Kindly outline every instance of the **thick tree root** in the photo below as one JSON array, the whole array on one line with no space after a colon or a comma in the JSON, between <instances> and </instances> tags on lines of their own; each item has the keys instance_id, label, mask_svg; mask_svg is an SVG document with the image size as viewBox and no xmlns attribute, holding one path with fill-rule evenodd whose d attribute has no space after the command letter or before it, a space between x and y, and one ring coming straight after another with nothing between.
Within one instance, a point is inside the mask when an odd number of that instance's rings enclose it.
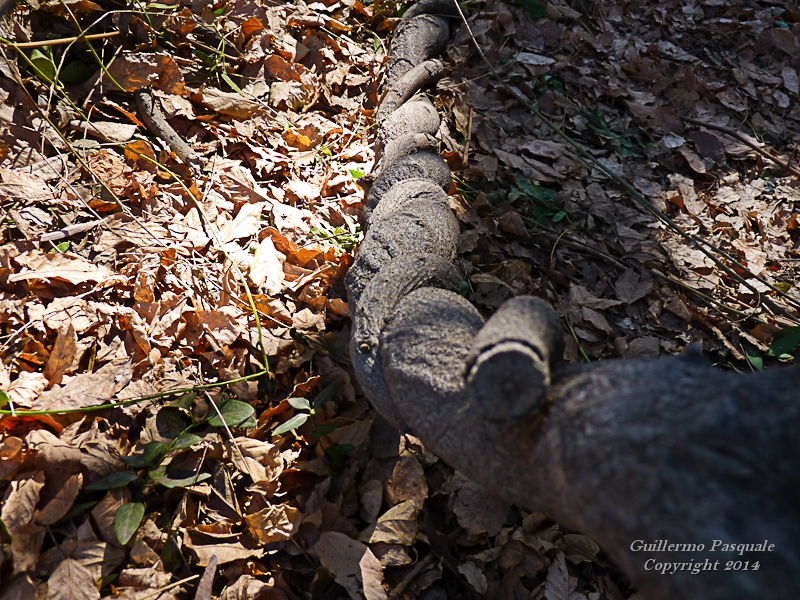
<instances>
[{"instance_id":1,"label":"thick tree root","mask_svg":"<svg viewBox=\"0 0 800 600\"><path fill-rule=\"evenodd\" d=\"M507 302L492 316L474 341L472 353L467 365L468 373L467 382L478 407L487 417L497 419L517 418L543 410L547 390L551 383L550 362L560 360L563 350L560 322L550 306L543 301L532 297L518 297Z\"/></svg>"},{"instance_id":2,"label":"thick tree root","mask_svg":"<svg viewBox=\"0 0 800 600\"><path fill-rule=\"evenodd\" d=\"M559 318L542 300L518 297L505 305L486 323L471 304L457 293L460 282L454 266L459 229L444 192L450 185L449 169L436 153L439 117L427 98L406 99L428 81L426 61L444 48L448 26L444 17L455 13L455 5L441 0L422 0L407 11L393 41L378 135L378 150L386 149L365 209L369 229L346 279L354 325L350 352L357 378L375 407L394 424L411 429L430 449L484 487L596 539L648 600L743 600L753 598L787 599L796 597L793 573L800 572L800 486L798 474L800 439L795 430L800 414L800 368L774 370L751 378L724 371L687 356L657 360L623 360L576 366L563 364ZM772 551L722 552L720 544L756 544L767 539ZM641 542L653 544L665 539L667 546L640 550ZM668 544L696 544L692 549L670 548Z\"/></svg>"},{"instance_id":3,"label":"thick tree root","mask_svg":"<svg viewBox=\"0 0 800 600\"><path fill-rule=\"evenodd\" d=\"M395 30L390 49L390 56L386 72L385 82L391 84L398 81L409 71L426 60L441 53L449 40L449 23L447 19L432 14L424 14L408 18L404 18Z\"/></svg>"},{"instance_id":4,"label":"thick tree root","mask_svg":"<svg viewBox=\"0 0 800 600\"><path fill-rule=\"evenodd\" d=\"M437 82L444 75L444 68L442 62L437 59L430 59L416 66L403 75L398 81L389 84L387 90L375 115L376 120L380 121L413 96L416 92Z\"/></svg>"},{"instance_id":5,"label":"thick tree root","mask_svg":"<svg viewBox=\"0 0 800 600\"><path fill-rule=\"evenodd\" d=\"M445 161L439 155L428 152L415 152L385 167L373 183L367 198L365 216L369 217L369 215L379 204L392 187L399 183L412 179L425 179L433 182L443 190L448 191L451 184L451 172Z\"/></svg>"},{"instance_id":6,"label":"thick tree root","mask_svg":"<svg viewBox=\"0 0 800 600\"><path fill-rule=\"evenodd\" d=\"M350 353L354 369L368 398L384 417L399 427L401 422L384 379L381 359L378 351L381 332L398 302L411 292L421 287L437 287L457 292L460 284L460 278L450 261L437 256L414 254L396 258L383 268L367 285L353 315L353 330Z\"/></svg>"}]
</instances>

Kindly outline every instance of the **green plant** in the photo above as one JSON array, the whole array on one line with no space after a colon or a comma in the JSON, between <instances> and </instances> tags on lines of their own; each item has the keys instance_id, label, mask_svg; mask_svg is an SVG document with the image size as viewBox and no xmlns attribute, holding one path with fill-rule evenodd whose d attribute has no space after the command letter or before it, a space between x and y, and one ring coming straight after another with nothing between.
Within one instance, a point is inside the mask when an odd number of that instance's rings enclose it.
<instances>
[{"instance_id":1,"label":"green plant","mask_svg":"<svg viewBox=\"0 0 800 600\"><path fill-rule=\"evenodd\" d=\"M516 206L526 209L535 220L541 223L549 222L556 223L568 218L562 206L562 202L558 200L555 191L546 187L529 183L523 180L518 180L517 184L506 193L505 200Z\"/></svg>"},{"instance_id":2,"label":"green plant","mask_svg":"<svg viewBox=\"0 0 800 600\"><path fill-rule=\"evenodd\" d=\"M769 351L767 355L784 359L792 359L797 362L800 358L800 327L795 326L782 329L775 334Z\"/></svg>"},{"instance_id":3,"label":"green plant","mask_svg":"<svg viewBox=\"0 0 800 600\"><path fill-rule=\"evenodd\" d=\"M326 248L333 246L338 252L342 253L351 251L359 244L363 237L363 233L360 225L357 224L355 233L352 233L340 227L335 227L332 234L316 226L312 226L309 236L312 240L322 242L322 246Z\"/></svg>"},{"instance_id":4,"label":"green plant","mask_svg":"<svg viewBox=\"0 0 800 600\"><path fill-rule=\"evenodd\" d=\"M313 417L318 409L331 399L335 393L338 387L336 383L333 383L320 392L312 404L309 400L303 397L288 398L287 401L292 407L299 411L308 411L306 412L300 412L282 424L272 432L275 435L280 435L296 429L302 425L311 417L313 425ZM312 429L312 435L318 436L330 433L334 429L328 429L323 425ZM325 432L320 430L325 427Z\"/></svg>"}]
</instances>

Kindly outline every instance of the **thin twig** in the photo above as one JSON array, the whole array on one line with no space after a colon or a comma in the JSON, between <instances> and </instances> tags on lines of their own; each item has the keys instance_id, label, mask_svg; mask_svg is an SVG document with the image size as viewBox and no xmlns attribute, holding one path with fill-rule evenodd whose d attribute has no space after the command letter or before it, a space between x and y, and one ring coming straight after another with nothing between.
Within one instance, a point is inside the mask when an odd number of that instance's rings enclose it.
<instances>
[{"instance_id":1,"label":"thin twig","mask_svg":"<svg viewBox=\"0 0 800 600\"><path fill-rule=\"evenodd\" d=\"M21 42L17 43L6 40L0 40L0 43L16 48L27 49L70 44L74 42L89 40L107 39L119 35L120 31L114 31L103 33L82 35L64 38L60 38L51 40L43 40L28 42Z\"/></svg>"},{"instance_id":2,"label":"thin twig","mask_svg":"<svg viewBox=\"0 0 800 600\"><path fill-rule=\"evenodd\" d=\"M710 123L682 115L678 115L681 119L689 123L724 133L735 138L760 154L783 168L788 170L797 176L800 176L800 170L773 155L756 144L746 136L731 128Z\"/></svg>"},{"instance_id":3,"label":"thin twig","mask_svg":"<svg viewBox=\"0 0 800 600\"><path fill-rule=\"evenodd\" d=\"M395 600L400 597L417 576L436 562L438 558L432 550L421 560L416 563L410 572L409 571L397 586L389 595L389 600Z\"/></svg>"}]
</instances>

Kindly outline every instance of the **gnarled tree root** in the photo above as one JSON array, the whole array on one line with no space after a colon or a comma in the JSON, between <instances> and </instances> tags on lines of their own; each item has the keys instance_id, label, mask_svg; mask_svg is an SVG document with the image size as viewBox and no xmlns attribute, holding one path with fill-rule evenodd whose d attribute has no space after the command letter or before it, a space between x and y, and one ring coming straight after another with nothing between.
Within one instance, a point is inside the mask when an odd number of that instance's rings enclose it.
<instances>
[{"instance_id":1,"label":"gnarled tree root","mask_svg":"<svg viewBox=\"0 0 800 600\"><path fill-rule=\"evenodd\" d=\"M378 150L386 149L367 205L368 231L346 280L354 324L350 351L357 377L375 407L394 424L411 429L429 448L483 487L595 538L649 600L742 600L754 598L788 599L796 597L794 573L800 572L800 478L800 438L795 431L800 413L800 368L778 370L747 377L716 369L693 358L682 357L653 360L621 360L574 366L561 363L561 335L558 317L542 300L518 297L503 306L487 323L468 301L456 293L461 283L453 266L459 231L443 191L450 183L449 169L435 153L439 117L427 98L405 100L425 69L402 77L445 47L448 15L455 14L455 5L441 0L423 0L410 8L396 32L386 84L391 92L378 127ZM771 551L722 552L719 544L758 543L766 539ZM665 545L640 548L666 539Z\"/></svg>"}]
</instances>

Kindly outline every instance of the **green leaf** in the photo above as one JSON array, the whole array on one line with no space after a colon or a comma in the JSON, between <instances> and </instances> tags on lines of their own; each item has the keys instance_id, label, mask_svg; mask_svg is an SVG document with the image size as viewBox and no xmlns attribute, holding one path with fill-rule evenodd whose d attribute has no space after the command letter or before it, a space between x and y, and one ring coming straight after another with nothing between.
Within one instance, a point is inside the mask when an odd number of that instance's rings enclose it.
<instances>
[{"instance_id":1,"label":"green leaf","mask_svg":"<svg viewBox=\"0 0 800 600\"><path fill-rule=\"evenodd\" d=\"M217 427L223 427L226 423L228 427L249 427L251 422L256 423L252 417L255 411L253 407L243 402L235 400L228 400L218 405L219 410L219 414L214 413L208 420L209 425ZM220 413L223 418L220 419Z\"/></svg>"},{"instance_id":2,"label":"green leaf","mask_svg":"<svg viewBox=\"0 0 800 600\"><path fill-rule=\"evenodd\" d=\"M306 410L310 411L311 407L310 403L307 398L301 397L293 397L287 399L288 403L294 408L300 410Z\"/></svg>"},{"instance_id":3,"label":"green leaf","mask_svg":"<svg viewBox=\"0 0 800 600\"><path fill-rule=\"evenodd\" d=\"M352 423L352 421L345 418L337 417L311 429L311 434L318 438L329 434L342 426Z\"/></svg>"},{"instance_id":4,"label":"green leaf","mask_svg":"<svg viewBox=\"0 0 800 600\"><path fill-rule=\"evenodd\" d=\"M132 471L122 471L109 476L94 482L84 487L84 490L91 491L98 491L116 489L121 488L138 479L138 477L136 473Z\"/></svg>"},{"instance_id":5,"label":"green leaf","mask_svg":"<svg viewBox=\"0 0 800 600\"><path fill-rule=\"evenodd\" d=\"M197 392L190 392L180 396L174 400L165 404L164 407L170 407L182 409L190 411L197 396Z\"/></svg>"},{"instance_id":6,"label":"green leaf","mask_svg":"<svg viewBox=\"0 0 800 600\"><path fill-rule=\"evenodd\" d=\"M9 403L10 399L6 391L1 389L0 390L0 408L4 406Z\"/></svg>"},{"instance_id":7,"label":"green leaf","mask_svg":"<svg viewBox=\"0 0 800 600\"><path fill-rule=\"evenodd\" d=\"M67 514L52 525L53 528L57 528L64 524L68 523L73 519L89 511L98 504L98 501L90 501L88 502L78 503L74 504Z\"/></svg>"},{"instance_id":8,"label":"green leaf","mask_svg":"<svg viewBox=\"0 0 800 600\"><path fill-rule=\"evenodd\" d=\"M329 158L333 156L331 149L326 146L322 146L320 149L320 153L321 153Z\"/></svg>"},{"instance_id":9,"label":"green leaf","mask_svg":"<svg viewBox=\"0 0 800 600\"><path fill-rule=\"evenodd\" d=\"M74 60L63 67L59 74L59 78L62 82L72 84L78 84L86 82L94 73L94 70L81 60Z\"/></svg>"},{"instance_id":10,"label":"green leaf","mask_svg":"<svg viewBox=\"0 0 800 600\"><path fill-rule=\"evenodd\" d=\"M167 449L167 444L162 442L150 441L144 448L143 453L120 458L124 463L139 469L148 467L161 461L165 454Z\"/></svg>"},{"instance_id":11,"label":"green leaf","mask_svg":"<svg viewBox=\"0 0 800 600\"><path fill-rule=\"evenodd\" d=\"M231 78L223 69L220 74L222 79L236 92L239 94L242 94L242 90Z\"/></svg>"},{"instance_id":12,"label":"green leaf","mask_svg":"<svg viewBox=\"0 0 800 600\"><path fill-rule=\"evenodd\" d=\"M309 417L309 414L305 413L300 413L291 418L273 431L273 435L280 435L286 433L295 429L299 427L304 424Z\"/></svg>"},{"instance_id":13,"label":"green leaf","mask_svg":"<svg viewBox=\"0 0 800 600\"><path fill-rule=\"evenodd\" d=\"M322 407L326 403L331 400L338 389L338 385L335 381L321 391L315 399L313 405L315 411Z\"/></svg>"},{"instance_id":14,"label":"green leaf","mask_svg":"<svg viewBox=\"0 0 800 600\"><path fill-rule=\"evenodd\" d=\"M531 0L520 0L519 3L533 19L539 19L545 16L546 12L546 8L545 5L535 2Z\"/></svg>"},{"instance_id":15,"label":"green leaf","mask_svg":"<svg viewBox=\"0 0 800 600\"><path fill-rule=\"evenodd\" d=\"M353 178L356 179L363 177L367 174L359 169L349 169L348 171Z\"/></svg>"},{"instance_id":16,"label":"green leaf","mask_svg":"<svg viewBox=\"0 0 800 600\"><path fill-rule=\"evenodd\" d=\"M122 545L126 545L136 532L141 522L145 512L145 508L144 504L137 502L122 505L117 511L114 518L114 528L115 534L118 540Z\"/></svg>"},{"instance_id":17,"label":"green leaf","mask_svg":"<svg viewBox=\"0 0 800 600\"><path fill-rule=\"evenodd\" d=\"M749 349L745 349L744 353L748 361L755 370L759 371L763 371L763 358L754 351Z\"/></svg>"},{"instance_id":18,"label":"green leaf","mask_svg":"<svg viewBox=\"0 0 800 600\"><path fill-rule=\"evenodd\" d=\"M800 327L787 327L777 332L773 337L773 341L768 354L770 356L780 356L791 353L800 343Z\"/></svg>"},{"instance_id":19,"label":"green leaf","mask_svg":"<svg viewBox=\"0 0 800 600\"><path fill-rule=\"evenodd\" d=\"M165 406L160 409L156 417L156 429L162 438L173 440L179 436L192 424L190 418L183 410L178 408Z\"/></svg>"},{"instance_id":20,"label":"green leaf","mask_svg":"<svg viewBox=\"0 0 800 600\"><path fill-rule=\"evenodd\" d=\"M31 63L33 64L38 76L48 83L52 83L56 76L56 66L52 58L38 49L33 49L30 58Z\"/></svg>"},{"instance_id":21,"label":"green leaf","mask_svg":"<svg viewBox=\"0 0 800 600\"><path fill-rule=\"evenodd\" d=\"M161 559L166 572L172 572L176 571L184 565L181 551L173 535L169 535L162 549Z\"/></svg>"},{"instance_id":22,"label":"green leaf","mask_svg":"<svg viewBox=\"0 0 800 600\"><path fill-rule=\"evenodd\" d=\"M187 432L183 433L177 437L172 445L172 450L182 450L191 446L203 440L200 436Z\"/></svg>"},{"instance_id":23,"label":"green leaf","mask_svg":"<svg viewBox=\"0 0 800 600\"><path fill-rule=\"evenodd\" d=\"M161 485L169 489L180 487L189 487L206 480L212 476L208 473L197 473L187 470L175 470L166 475L154 480L154 483Z\"/></svg>"}]
</instances>

